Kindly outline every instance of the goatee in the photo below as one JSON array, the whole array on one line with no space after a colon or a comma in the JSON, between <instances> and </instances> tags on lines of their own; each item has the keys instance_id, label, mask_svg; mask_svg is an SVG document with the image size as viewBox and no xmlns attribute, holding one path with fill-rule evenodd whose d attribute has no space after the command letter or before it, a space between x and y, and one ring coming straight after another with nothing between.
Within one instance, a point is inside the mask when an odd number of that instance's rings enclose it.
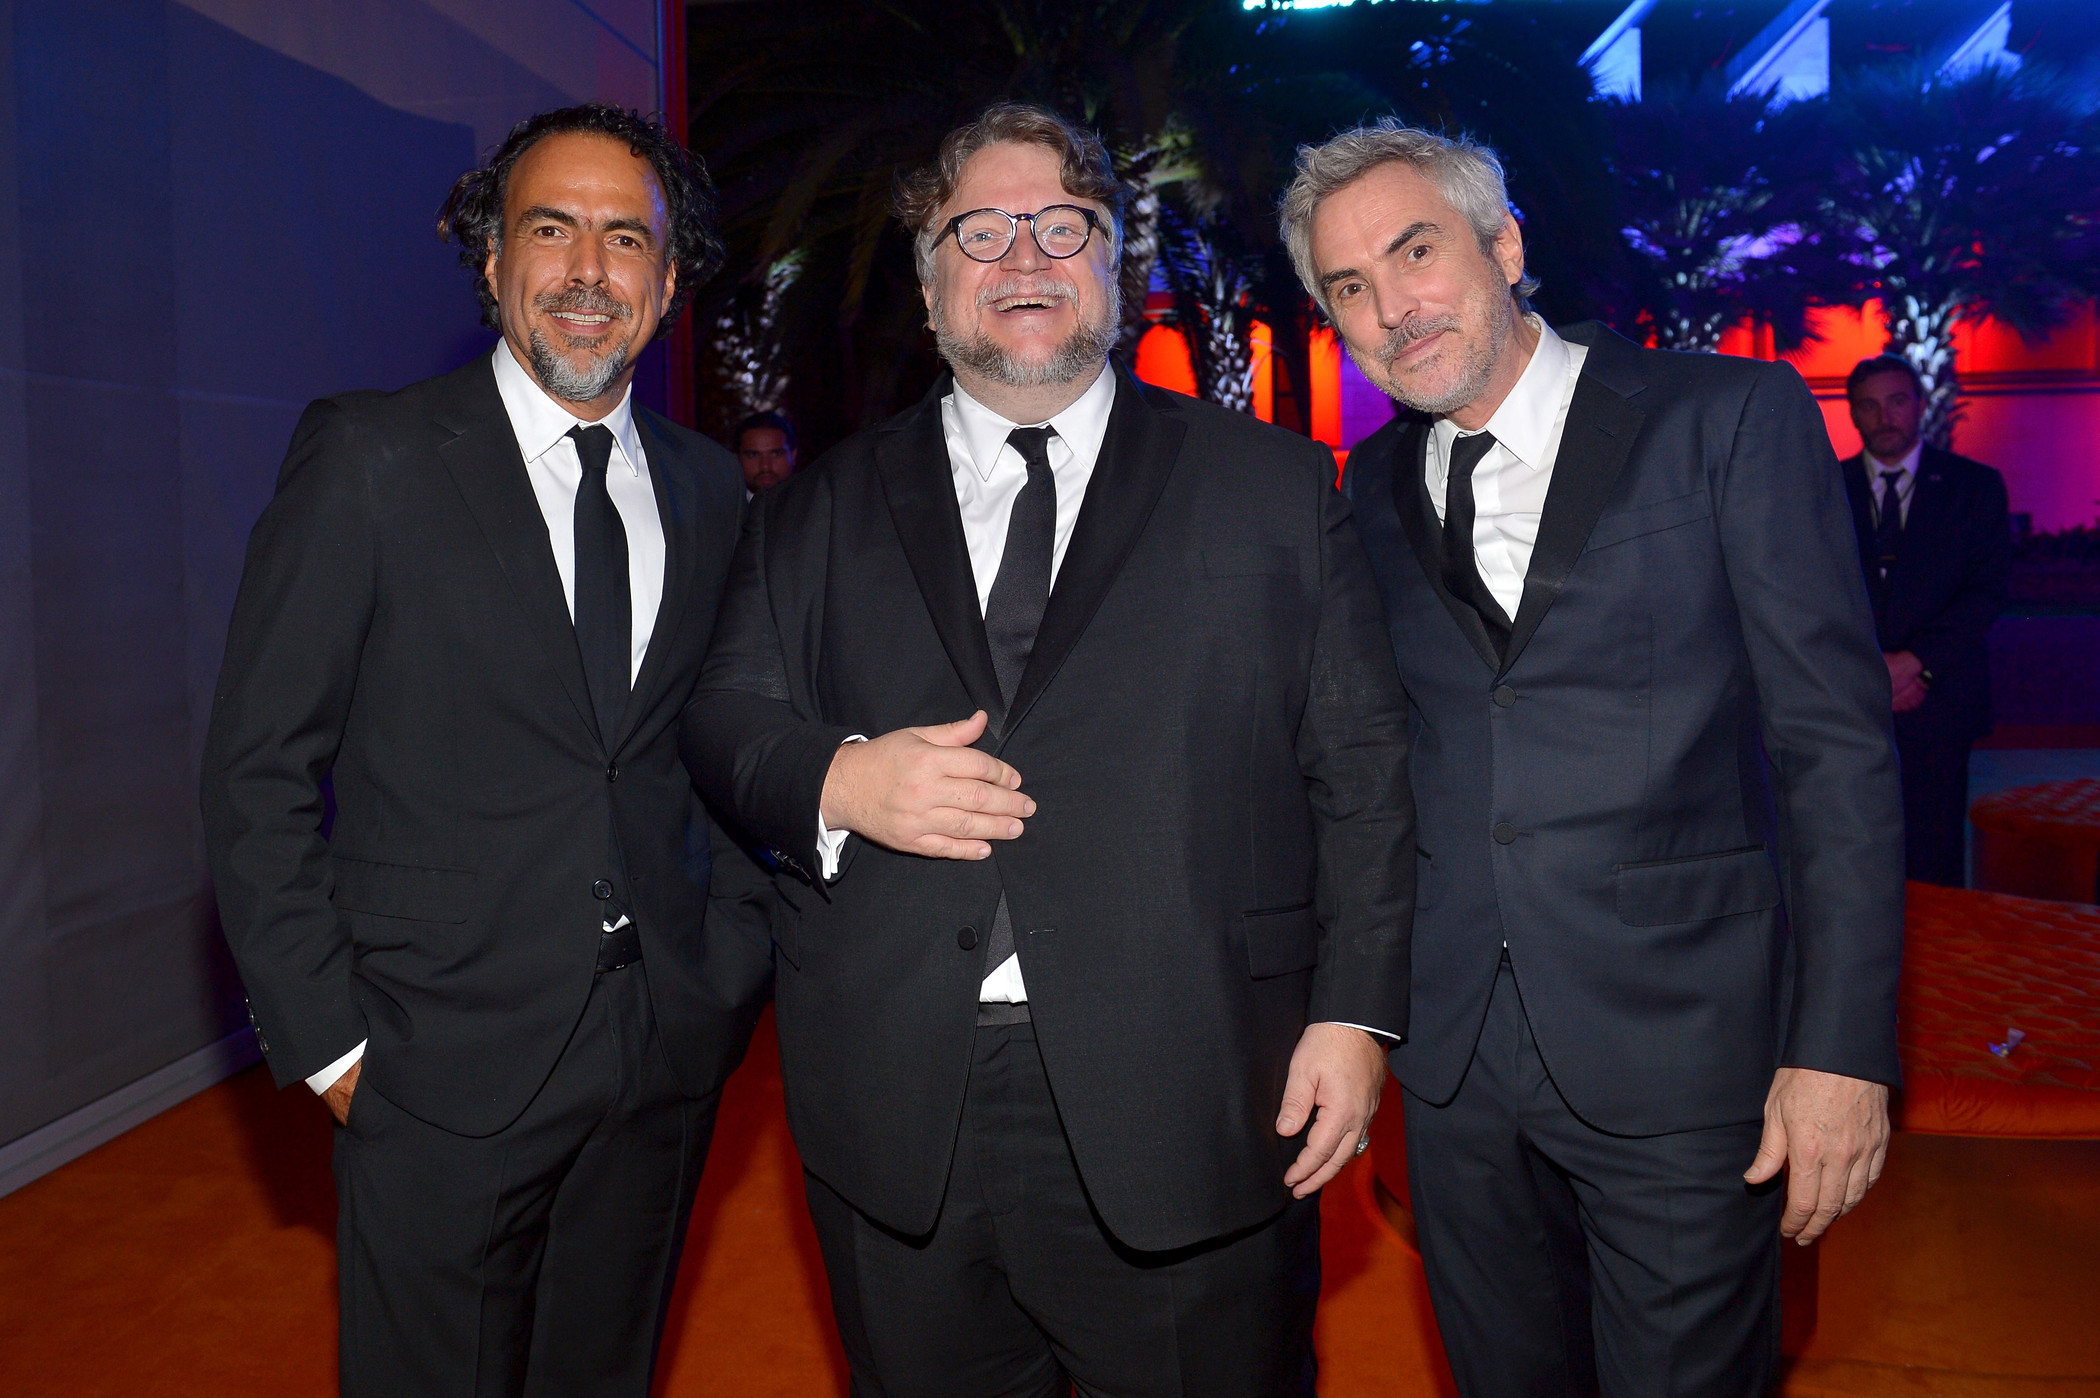
<instances>
[{"instance_id":1,"label":"goatee","mask_svg":"<svg viewBox=\"0 0 2100 1398\"><path fill-rule=\"evenodd\" d=\"M529 357L534 375L552 396L565 401L585 404L603 395L619 378L628 361L628 346L624 343L600 353L585 342L555 333L573 350L582 352L585 362L580 367L550 344L546 332L536 326L528 334ZM606 315L617 321L631 319L633 309L598 287L586 287L535 297L533 308L547 314L565 312Z\"/></svg>"}]
</instances>

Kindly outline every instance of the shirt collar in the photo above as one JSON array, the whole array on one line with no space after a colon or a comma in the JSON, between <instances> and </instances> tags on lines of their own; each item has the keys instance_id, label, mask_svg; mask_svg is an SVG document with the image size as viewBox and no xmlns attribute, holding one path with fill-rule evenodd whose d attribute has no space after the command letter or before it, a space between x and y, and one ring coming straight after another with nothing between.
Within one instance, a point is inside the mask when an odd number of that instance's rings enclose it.
<instances>
[{"instance_id":1,"label":"shirt collar","mask_svg":"<svg viewBox=\"0 0 2100 1398\"><path fill-rule=\"evenodd\" d=\"M1922 439L1915 443L1903 457L1891 462L1883 462L1870 452L1863 449L1863 454L1867 467L1870 483L1878 488L1882 474L1890 470L1902 472L1903 480L1898 484L1906 486L1916 475L1922 451Z\"/></svg>"},{"instance_id":2,"label":"shirt collar","mask_svg":"<svg viewBox=\"0 0 2100 1398\"><path fill-rule=\"evenodd\" d=\"M1567 387L1572 358L1567 344L1536 313L1525 317L1540 338L1522 375L1484 427L1498 443L1532 472L1545 469ZM1461 430L1449 417L1439 417L1434 426L1439 459L1446 459Z\"/></svg>"},{"instance_id":3,"label":"shirt collar","mask_svg":"<svg viewBox=\"0 0 2100 1398\"><path fill-rule=\"evenodd\" d=\"M506 340L499 339L493 358L497 386L525 462L533 463L562 441L573 427L593 425L575 416L541 388L514 356ZM612 412L598 423L611 431L621 460L633 475L641 476L644 459L632 410L632 384Z\"/></svg>"},{"instance_id":4,"label":"shirt collar","mask_svg":"<svg viewBox=\"0 0 2100 1398\"><path fill-rule=\"evenodd\" d=\"M951 398L971 460L971 467L980 480L988 482L1010 432L1019 426L1049 425L1072 453L1074 460L1090 469L1100 450L1116 394L1116 374L1105 363L1094 381L1073 403L1048 420L1047 424L1019 424L1008 420L974 399L959 383L953 384Z\"/></svg>"}]
</instances>

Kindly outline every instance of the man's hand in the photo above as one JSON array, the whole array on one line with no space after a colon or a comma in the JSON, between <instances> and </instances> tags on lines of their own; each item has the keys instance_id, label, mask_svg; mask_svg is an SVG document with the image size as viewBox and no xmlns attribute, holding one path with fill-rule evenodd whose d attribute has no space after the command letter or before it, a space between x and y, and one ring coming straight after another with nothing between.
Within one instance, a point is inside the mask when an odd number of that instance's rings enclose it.
<instances>
[{"instance_id":1,"label":"man's hand","mask_svg":"<svg viewBox=\"0 0 2100 1398\"><path fill-rule=\"evenodd\" d=\"M1022 817L1034 815L1036 803L1019 792L1021 776L1007 764L970 746L983 734L988 718L982 709L965 721L899 730L868 741L842 744L832 759L821 796L820 813L826 828L849 831L892 850L940 858L983 859L991 854L990 840L1017 839L1023 832Z\"/></svg>"},{"instance_id":2,"label":"man's hand","mask_svg":"<svg viewBox=\"0 0 2100 1398\"><path fill-rule=\"evenodd\" d=\"M1778 1070L1767 1098L1761 1147L1744 1177L1752 1185L1772 1179L1783 1166L1788 1167L1787 1204L1780 1226L1781 1234L1806 1246L1822 1235L1833 1221L1856 1206L1882 1174L1889 1139L1888 1088L1881 1084L1803 1068L1783 1067Z\"/></svg>"},{"instance_id":3,"label":"man's hand","mask_svg":"<svg viewBox=\"0 0 2100 1398\"><path fill-rule=\"evenodd\" d=\"M1923 678L1924 667L1922 661L1913 653L1906 651L1894 653L1883 653L1892 684L1892 710L1897 713L1911 712L1925 703L1928 688Z\"/></svg>"},{"instance_id":4,"label":"man's hand","mask_svg":"<svg viewBox=\"0 0 2100 1398\"><path fill-rule=\"evenodd\" d=\"M1276 1128L1279 1135L1290 1137L1312 1122L1303 1150L1283 1177L1297 1199L1307 1197L1333 1179L1356 1154L1358 1143L1377 1109L1387 1068L1386 1051L1373 1035L1351 1026L1331 1023L1308 1024L1294 1052Z\"/></svg>"},{"instance_id":5,"label":"man's hand","mask_svg":"<svg viewBox=\"0 0 2100 1398\"><path fill-rule=\"evenodd\" d=\"M321 1095L338 1125L346 1125L351 1101L359 1079L362 1061L355 1063Z\"/></svg>"}]
</instances>

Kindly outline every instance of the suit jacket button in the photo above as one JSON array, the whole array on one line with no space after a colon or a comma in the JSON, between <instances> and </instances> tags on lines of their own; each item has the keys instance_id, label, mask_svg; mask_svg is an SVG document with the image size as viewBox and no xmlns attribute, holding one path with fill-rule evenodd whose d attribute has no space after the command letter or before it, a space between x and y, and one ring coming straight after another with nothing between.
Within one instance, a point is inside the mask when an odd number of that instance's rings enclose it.
<instances>
[{"instance_id":1,"label":"suit jacket button","mask_svg":"<svg viewBox=\"0 0 2100 1398\"><path fill-rule=\"evenodd\" d=\"M1495 841L1504 845L1512 844L1517 839L1517 830L1510 822L1502 821L1495 824L1492 830L1492 835Z\"/></svg>"},{"instance_id":2,"label":"suit jacket button","mask_svg":"<svg viewBox=\"0 0 2100 1398\"><path fill-rule=\"evenodd\" d=\"M620 774L619 769L616 765L607 767L605 772L605 776L608 783L616 783Z\"/></svg>"},{"instance_id":3,"label":"suit jacket button","mask_svg":"<svg viewBox=\"0 0 2100 1398\"><path fill-rule=\"evenodd\" d=\"M1500 685L1492 693L1493 702L1499 707L1506 709L1512 707L1516 701L1517 695L1513 688L1507 685Z\"/></svg>"},{"instance_id":4,"label":"suit jacket button","mask_svg":"<svg viewBox=\"0 0 2100 1398\"><path fill-rule=\"evenodd\" d=\"M977 933L973 927L965 926L959 930L956 936L956 941L959 948L966 952L974 950L978 943Z\"/></svg>"},{"instance_id":5,"label":"suit jacket button","mask_svg":"<svg viewBox=\"0 0 2100 1398\"><path fill-rule=\"evenodd\" d=\"M613 886L608 880L600 879L592 884L592 892L595 898L602 901L611 899L614 892Z\"/></svg>"}]
</instances>

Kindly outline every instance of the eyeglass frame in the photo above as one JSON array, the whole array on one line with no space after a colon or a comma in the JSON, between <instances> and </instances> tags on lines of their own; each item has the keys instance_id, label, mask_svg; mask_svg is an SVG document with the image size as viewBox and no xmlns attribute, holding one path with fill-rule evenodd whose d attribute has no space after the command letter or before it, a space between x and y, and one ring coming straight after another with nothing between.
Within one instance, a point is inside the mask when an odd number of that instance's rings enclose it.
<instances>
[{"instance_id":1,"label":"eyeglass frame","mask_svg":"<svg viewBox=\"0 0 2100 1398\"><path fill-rule=\"evenodd\" d=\"M992 265L1007 256L1017 244L1020 223L1027 221L1031 237L1042 255L1053 260L1068 260L1084 252L1091 243L1092 236L1101 226L1100 216L1093 210L1077 204L1058 203L1046 206L1031 213L1018 215L990 206L966 211L954 216L945 226L935 243L953 238L961 255L980 265ZM1087 235L1078 248L1065 255L1051 254L1040 242L1034 221L1042 215L1056 209L1070 209L1079 213L1087 223ZM962 222L981 213L997 213L1009 220L1009 240L996 257L983 259L973 257L960 241L960 226Z\"/></svg>"}]
</instances>

